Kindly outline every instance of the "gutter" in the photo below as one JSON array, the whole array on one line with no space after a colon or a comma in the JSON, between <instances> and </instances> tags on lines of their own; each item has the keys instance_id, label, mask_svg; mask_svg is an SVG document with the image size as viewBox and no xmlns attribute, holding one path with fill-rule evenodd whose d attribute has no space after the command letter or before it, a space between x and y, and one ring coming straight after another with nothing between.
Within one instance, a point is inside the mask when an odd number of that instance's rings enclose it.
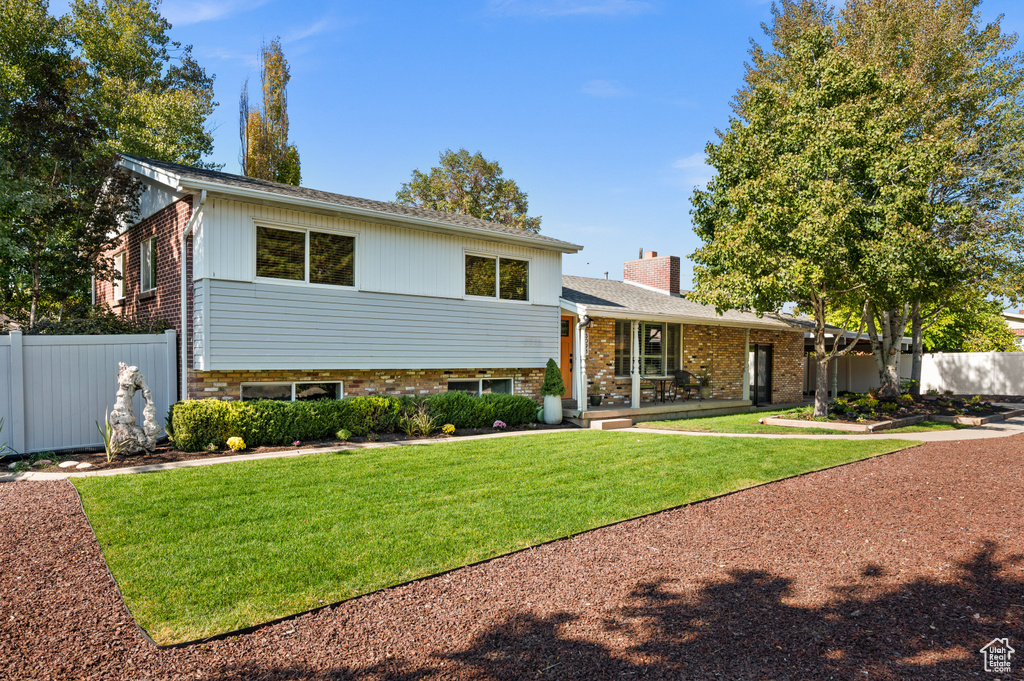
<instances>
[{"instance_id":1,"label":"gutter","mask_svg":"<svg viewBox=\"0 0 1024 681\"><path fill-rule=\"evenodd\" d=\"M186 240L198 221L207 198L207 190L202 189L198 203L194 208L189 220L183 229L180 238L180 272L181 286L180 290L181 314L181 400L187 399L188 385L188 369L187 365L189 336L188 331L187 260Z\"/></svg>"}]
</instances>

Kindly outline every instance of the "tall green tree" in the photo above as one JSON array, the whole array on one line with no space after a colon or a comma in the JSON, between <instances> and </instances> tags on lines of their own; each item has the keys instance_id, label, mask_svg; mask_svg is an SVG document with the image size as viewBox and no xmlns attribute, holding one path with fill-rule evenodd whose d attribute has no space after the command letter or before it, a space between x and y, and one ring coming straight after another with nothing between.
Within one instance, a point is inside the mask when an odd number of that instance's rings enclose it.
<instances>
[{"instance_id":1,"label":"tall green tree","mask_svg":"<svg viewBox=\"0 0 1024 681\"><path fill-rule=\"evenodd\" d=\"M11 86L0 95L0 249L0 268L4 273L4 314L18 318L25 314L30 327L38 320L42 303L48 300L61 308L78 290L86 290L92 274L109 275L109 264L98 259L112 230L136 214L139 188L129 177L113 173L113 160L104 148L105 131L87 104L92 78L83 62L72 55L68 47L66 22L49 16L46 4L35 0L2 0L0 19L0 52L3 56L4 77Z\"/></svg>"},{"instance_id":2,"label":"tall green tree","mask_svg":"<svg viewBox=\"0 0 1024 681\"><path fill-rule=\"evenodd\" d=\"M261 48L261 62L262 106L253 110L249 105L247 81L243 87L240 99L241 170L244 175L298 186L301 181L301 167L299 154L295 145L289 142L289 122L287 110L287 85L290 79L289 67L281 48L280 38L276 38L268 44L264 43Z\"/></svg>"},{"instance_id":3,"label":"tall green tree","mask_svg":"<svg viewBox=\"0 0 1024 681\"><path fill-rule=\"evenodd\" d=\"M829 7L823 2L785 2L773 9L773 23L765 28L771 46L754 45L743 88L737 94L729 127L706 150L709 164L718 171L705 190L696 190L692 203L695 231L705 244L695 252L695 299L723 309L749 309L758 314L777 313L790 301L810 310L814 317L815 354L819 367L815 396L815 415L827 413L827 363L853 346L826 348L826 318L834 308L848 307L842 330L872 322L866 311L873 295L897 288L922 240L917 232L934 164L945 152L940 143L926 143L907 135L907 112L915 107L914 94L905 81L856 62L844 49Z\"/></svg>"},{"instance_id":4,"label":"tall green tree","mask_svg":"<svg viewBox=\"0 0 1024 681\"><path fill-rule=\"evenodd\" d=\"M938 314L934 315L922 333L922 341L925 352L1009 352L1018 351L1017 338L1010 330L1002 316L1002 306L999 301L987 300L978 291L964 291L961 300L950 301Z\"/></svg>"},{"instance_id":5,"label":"tall green tree","mask_svg":"<svg viewBox=\"0 0 1024 681\"><path fill-rule=\"evenodd\" d=\"M206 122L216 105L213 99L213 80L192 56L192 48L170 39L171 26L159 12L159 0L74 0L71 6L69 38L92 81L87 92L88 104L104 133L103 149L110 153L125 152L151 158L201 167L217 167L202 160L213 151L213 135Z\"/></svg>"},{"instance_id":6,"label":"tall green tree","mask_svg":"<svg viewBox=\"0 0 1024 681\"><path fill-rule=\"evenodd\" d=\"M404 183L396 194L396 202L400 204L462 214L507 225L533 233L540 232L541 217L528 217L528 197L513 180L505 178L498 162L485 159L479 151L471 156L465 148L455 152L449 149L440 154L440 165L432 168L427 174L414 169L410 182Z\"/></svg>"}]
</instances>

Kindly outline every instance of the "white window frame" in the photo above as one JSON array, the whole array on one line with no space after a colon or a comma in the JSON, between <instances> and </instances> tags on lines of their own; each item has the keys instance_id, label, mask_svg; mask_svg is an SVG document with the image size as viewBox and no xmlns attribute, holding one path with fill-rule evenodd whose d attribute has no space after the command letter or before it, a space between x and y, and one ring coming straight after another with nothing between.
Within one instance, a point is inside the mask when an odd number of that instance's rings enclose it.
<instances>
[{"instance_id":1,"label":"white window frame","mask_svg":"<svg viewBox=\"0 0 1024 681\"><path fill-rule=\"evenodd\" d=\"M463 299L498 301L502 303L523 304L531 304L533 288L532 283L532 258L528 257L497 254L496 253L465 249L463 253L462 263ZM484 257L495 259L495 296L482 296L467 294L466 289L466 256ZM503 299L500 295L500 261L501 258L527 262L527 300L519 300Z\"/></svg>"},{"instance_id":2,"label":"white window frame","mask_svg":"<svg viewBox=\"0 0 1024 681\"><path fill-rule=\"evenodd\" d=\"M126 254L127 250L122 250L114 254L113 258L114 262L114 270L116 274L121 274L120 278L115 277L112 282L113 286L112 290L113 296L113 301L118 302L124 300Z\"/></svg>"},{"instance_id":3,"label":"white window frame","mask_svg":"<svg viewBox=\"0 0 1024 681\"><path fill-rule=\"evenodd\" d=\"M302 227L263 220L254 220L252 230L252 244L251 261L253 265L253 283L269 283L279 285L303 286L331 290L360 290L360 284L360 241L358 232L333 229L323 229ZM301 232L305 233L304 258L304 280L281 279L270 277L261 277L256 274L258 227L288 231ZM353 272L353 285L318 284L309 282L310 270L310 232L344 236L353 238L353 251L354 255Z\"/></svg>"},{"instance_id":4,"label":"white window frame","mask_svg":"<svg viewBox=\"0 0 1024 681\"><path fill-rule=\"evenodd\" d=\"M302 381L250 381L240 383L239 394L239 400L244 402L243 393L244 387L258 387L279 385L291 387L291 402L296 402L297 388L297 384L315 384L332 383L338 385L338 400L345 398L344 387L344 381L340 381L328 380L324 381L304 380Z\"/></svg>"},{"instance_id":5,"label":"white window frame","mask_svg":"<svg viewBox=\"0 0 1024 681\"><path fill-rule=\"evenodd\" d=\"M662 325L662 344L663 348L662 355L662 368L666 369L670 353L667 342L669 324L676 324L679 328L677 354L677 360L679 364L676 370L683 369L685 341L683 335L683 324L679 322L644 320L635 320L639 323L640 345L640 361L641 377L646 376L643 371L643 360L646 355L643 352L643 331L645 325ZM627 355L628 363L632 368L632 340L630 336ZM629 380L630 374L623 375L615 374L614 379L619 380ZM615 319L616 323L621 321L631 326L633 320Z\"/></svg>"},{"instance_id":6,"label":"white window frame","mask_svg":"<svg viewBox=\"0 0 1024 681\"><path fill-rule=\"evenodd\" d=\"M477 391L476 396L480 397L484 394L482 384L485 380L490 381L507 380L510 382L511 392L506 394L514 395L516 390L515 379L509 376L493 376L489 377L477 378L468 377L464 378L452 377L447 377L446 387L446 391L449 391L447 384L454 381L461 382L477 381ZM490 393L493 394L503 394L501 393Z\"/></svg>"},{"instance_id":7,"label":"white window frame","mask_svg":"<svg viewBox=\"0 0 1024 681\"><path fill-rule=\"evenodd\" d=\"M140 244L140 293L145 293L156 290L157 286L156 277L157 264L153 255L156 250L156 236L143 240ZM150 257L150 266L148 273L145 267L147 261L146 254L147 245L149 247ZM148 288L146 287L147 279L152 279Z\"/></svg>"}]
</instances>

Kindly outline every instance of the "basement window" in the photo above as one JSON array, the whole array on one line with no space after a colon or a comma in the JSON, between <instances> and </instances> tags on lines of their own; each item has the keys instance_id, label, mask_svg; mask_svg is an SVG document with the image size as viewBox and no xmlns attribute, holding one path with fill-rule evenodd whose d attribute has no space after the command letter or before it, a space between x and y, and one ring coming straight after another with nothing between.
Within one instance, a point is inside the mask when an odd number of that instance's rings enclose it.
<instances>
[{"instance_id":1,"label":"basement window","mask_svg":"<svg viewBox=\"0 0 1024 681\"><path fill-rule=\"evenodd\" d=\"M463 392L475 396L479 396L485 394L512 394L513 390L513 380L510 378L500 378L498 379L471 379L449 380L447 384L447 390Z\"/></svg>"},{"instance_id":2,"label":"basement window","mask_svg":"<svg viewBox=\"0 0 1024 681\"><path fill-rule=\"evenodd\" d=\"M311 401L325 399L341 399L344 395L342 382L305 383L271 382L242 383L240 396L243 401L255 400L294 401Z\"/></svg>"}]
</instances>

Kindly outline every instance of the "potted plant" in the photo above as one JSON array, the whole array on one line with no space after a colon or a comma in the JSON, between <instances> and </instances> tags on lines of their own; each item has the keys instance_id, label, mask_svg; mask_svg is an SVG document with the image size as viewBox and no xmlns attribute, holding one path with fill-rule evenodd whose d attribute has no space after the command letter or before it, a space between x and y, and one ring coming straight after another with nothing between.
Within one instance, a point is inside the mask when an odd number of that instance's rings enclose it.
<instances>
[{"instance_id":1,"label":"potted plant","mask_svg":"<svg viewBox=\"0 0 1024 681\"><path fill-rule=\"evenodd\" d=\"M700 399L702 400L709 399L711 395L711 372L710 367L702 366L701 371L697 376L697 380L699 385Z\"/></svg>"},{"instance_id":2,"label":"potted plant","mask_svg":"<svg viewBox=\"0 0 1024 681\"><path fill-rule=\"evenodd\" d=\"M564 383L561 377L561 373L554 359L549 359L546 366L544 381L541 390L543 398L543 419L546 424L553 425L561 423L562 419L562 396L565 391Z\"/></svg>"},{"instance_id":3,"label":"potted plant","mask_svg":"<svg viewBox=\"0 0 1024 681\"><path fill-rule=\"evenodd\" d=\"M602 396L601 391L599 386L595 384L591 384L589 391L589 401L590 405L595 407L600 405L602 400Z\"/></svg>"}]
</instances>

